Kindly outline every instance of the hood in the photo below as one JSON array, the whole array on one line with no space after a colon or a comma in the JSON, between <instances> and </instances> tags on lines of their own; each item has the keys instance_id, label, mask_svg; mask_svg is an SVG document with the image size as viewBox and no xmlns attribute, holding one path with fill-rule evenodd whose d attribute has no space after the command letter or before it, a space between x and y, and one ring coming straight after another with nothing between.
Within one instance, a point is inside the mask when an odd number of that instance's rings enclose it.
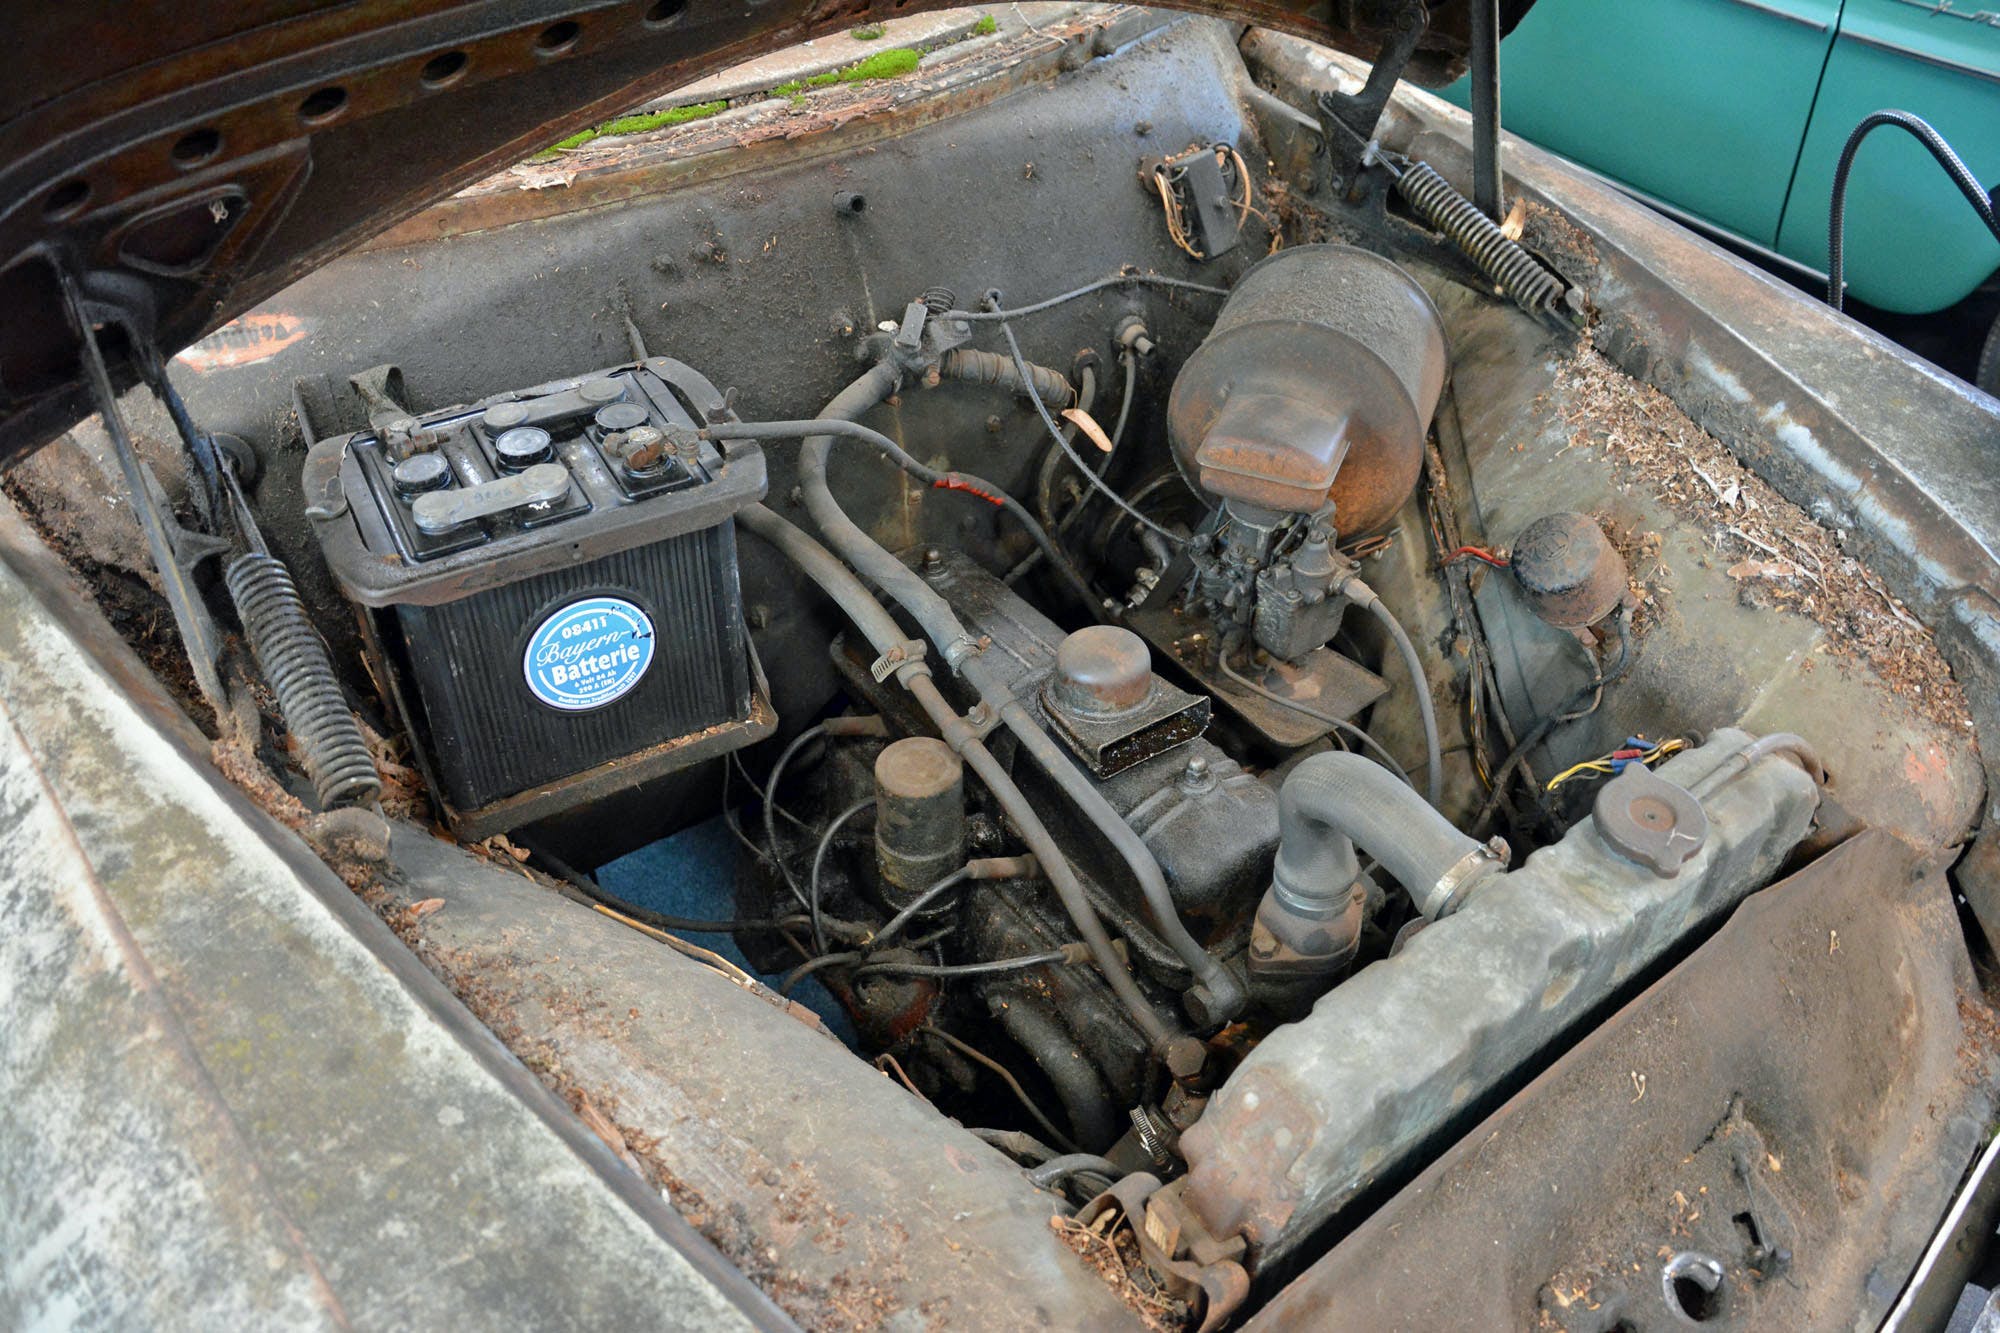
<instances>
[{"instance_id":1,"label":"hood","mask_svg":"<svg viewBox=\"0 0 2000 1333\"><path fill-rule=\"evenodd\" d=\"M166 357L333 257L429 204L571 132L742 59L874 19L947 6L922 0L828 4L821 0L630 0L584 5L527 0L356 0L343 4L266 0L176 7L171 30L136 21L131 7L84 0L46 7L13 31L17 48L0 108L0 374L0 466L91 411L63 278L72 277L120 387L135 380L141 347ZM1296 33L1369 58L1411 0L1225 0L1179 6ZM1439 84L1463 71L1471 0L1436 0L1410 76ZM1510 28L1533 0L1503 0L1503 23Z\"/></svg>"}]
</instances>

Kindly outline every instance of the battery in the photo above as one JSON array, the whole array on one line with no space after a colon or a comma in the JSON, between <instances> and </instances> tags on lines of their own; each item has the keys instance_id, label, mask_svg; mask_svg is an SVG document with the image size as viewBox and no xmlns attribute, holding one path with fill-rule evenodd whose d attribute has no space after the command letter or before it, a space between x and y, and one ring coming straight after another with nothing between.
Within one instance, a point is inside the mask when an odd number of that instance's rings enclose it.
<instances>
[{"instance_id":1,"label":"battery","mask_svg":"<svg viewBox=\"0 0 2000 1333\"><path fill-rule=\"evenodd\" d=\"M419 416L379 419L371 430L320 440L308 454L304 476L309 518L335 581L360 614L370 666L407 726L419 766L455 833L472 839L550 818L769 736L777 723L743 619L733 515L762 498L767 484L763 456L754 443L701 440L699 427L730 415L722 397L706 379L681 362L659 357Z\"/></svg>"}]
</instances>

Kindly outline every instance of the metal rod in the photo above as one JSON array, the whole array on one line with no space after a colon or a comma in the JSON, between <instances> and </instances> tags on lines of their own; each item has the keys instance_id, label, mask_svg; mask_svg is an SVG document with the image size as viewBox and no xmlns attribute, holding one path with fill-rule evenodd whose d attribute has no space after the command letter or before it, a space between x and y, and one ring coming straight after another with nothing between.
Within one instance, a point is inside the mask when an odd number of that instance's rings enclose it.
<instances>
[{"instance_id":1,"label":"metal rod","mask_svg":"<svg viewBox=\"0 0 2000 1333\"><path fill-rule=\"evenodd\" d=\"M1470 26L1471 106L1474 165L1474 201L1477 207L1496 222L1502 218L1504 208L1503 185L1499 160L1500 104L1499 0L1472 0Z\"/></svg>"},{"instance_id":2,"label":"metal rod","mask_svg":"<svg viewBox=\"0 0 2000 1333\"><path fill-rule=\"evenodd\" d=\"M138 457L112 385L95 330L73 276L64 269L60 281L81 345L83 365L105 430L111 442L123 478L200 691L216 714L219 725L226 725L230 702L218 673L219 635L178 557L164 518L156 506L144 466Z\"/></svg>"}]
</instances>

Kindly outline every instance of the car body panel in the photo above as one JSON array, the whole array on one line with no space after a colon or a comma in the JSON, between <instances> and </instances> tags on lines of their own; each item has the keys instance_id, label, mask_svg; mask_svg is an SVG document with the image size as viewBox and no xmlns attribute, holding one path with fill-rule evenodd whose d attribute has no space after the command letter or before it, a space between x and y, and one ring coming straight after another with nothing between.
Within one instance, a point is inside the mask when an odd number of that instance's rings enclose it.
<instances>
[{"instance_id":1,"label":"car body panel","mask_svg":"<svg viewBox=\"0 0 2000 1333\"><path fill-rule=\"evenodd\" d=\"M1502 54L1502 118L1505 128L1733 233L1769 245L1778 233L1786 189L1839 11L1839 0L1790 0L1753 5L1724 0L1690 0L1642 5L1606 5L1593 0L1543 0L1504 43ZM1470 91L1463 81L1446 94L1464 106Z\"/></svg>"},{"instance_id":2,"label":"car body panel","mask_svg":"<svg viewBox=\"0 0 2000 1333\"><path fill-rule=\"evenodd\" d=\"M1814 271L1826 269L1832 177L1844 142L1866 114L1890 107L1909 111L1934 124L1984 184L2000 183L2000 11L1932 0L1677 0L1642 6L1610 6L1587 0L1544 0L1503 44L1503 123L1508 130L1570 158L1657 203ZM1901 131L1877 131L1856 159L1847 195L1846 278L1850 295L1887 311L1916 315L1945 309L1969 295L2000 268L2000 248L1925 149ZM1457 105L1469 104L1469 85L1463 80L1444 94Z\"/></svg>"},{"instance_id":3,"label":"car body panel","mask_svg":"<svg viewBox=\"0 0 2000 1333\"><path fill-rule=\"evenodd\" d=\"M1947 6L1906 0L1845 0L1841 24L1812 115L1776 248L1790 258L1824 271L1827 265L1832 180L1842 147L1857 124L1873 111L1890 108L1910 111L1932 124L1988 189L2000 183L2000 11L1988 10L1986 22ZM2000 247L1925 148L1902 131L1886 127L1873 132L1856 156L1848 185L1844 273L1851 296L1898 313L1925 313L1953 305L2000 268Z\"/></svg>"}]
</instances>

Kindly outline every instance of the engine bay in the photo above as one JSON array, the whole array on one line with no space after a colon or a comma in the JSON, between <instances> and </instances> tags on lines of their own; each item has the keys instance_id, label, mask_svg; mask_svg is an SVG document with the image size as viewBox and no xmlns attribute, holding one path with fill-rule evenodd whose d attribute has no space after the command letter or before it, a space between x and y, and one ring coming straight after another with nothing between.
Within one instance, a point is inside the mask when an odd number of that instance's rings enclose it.
<instances>
[{"instance_id":1,"label":"engine bay","mask_svg":"<svg viewBox=\"0 0 2000 1333\"><path fill-rule=\"evenodd\" d=\"M1732 915L1884 835L1906 846L1961 1006L1984 944L1941 880L1986 800L1972 708L1929 630L1844 543L1835 513L1802 508L1637 369L1644 361L1599 307L1620 299L1586 233L1538 195L1497 224L1458 193L1442 104L1398 100L1346 166L1313 147L1339 124L1310 108L1361 86L1354 69L1296 39L1126 10L1009 48L1012 90L953 109L831 102L784 139L702 122L672 130L617 201L557 212L538 188L470 191L265 303L311 334L254 361L176 364L183 413L216 439L246 545L201 576L228 643L217 669L259 683L247 732L180 672L161 672L251 795L302 830L480 1016L576 1106L598 1106L619 1149L807 1325L889 1325L951 1279L863 1244L874 1318L775 1199L840 1148L781 1135L729 1080L720 1020L707 1042L713 1088L648 1103L631 1037L600 1033L524 1055L526 996L559 1032L555 993L673 1025L707 983L753 998L733 1061L783 1026L794 1112L844 1121L843 1099L894 1097L900 1110L851 1129L875 1190L916 1198L947 1132L1058 1224L1031 1237L1110 1253L1111 1287L1154 1326L1209 1328L1324 1312L1283 1289L1371 1241L1369 1216L1699 951L1727 942ZM1847 1195L1782 1172L1782 1137L1818 1112L1736 1089L1704 1090L1711 1120L1766 1145L1701 1189L1745 1191L1718 1238L1670 1223L1546 1265L1496 1299L1546 1327L1663 1328L1711 1296L1745 1327L1786 1321ZM124 424L93 449L82 430L9 475L9 493L154 665L159 596L59 468L102 466ZM1954 1183L1986 1093L1977 1079L1937 1129L1870 1111L1854 1142L1924 1142ZM1666 1071L1620 1073L1621 1104L1671 1097ZM496 874L487 898L452 886L447 854ZM200 488L139 443L184 515ZM881 1161L877 1138L908 1114L908 1161ZM1095 1323L1051 1295L1057 1327ZM710 1138L755 1145L754 1170ZM656 955L695 979L652 977Z\"/></svg>"}]
</instances>

